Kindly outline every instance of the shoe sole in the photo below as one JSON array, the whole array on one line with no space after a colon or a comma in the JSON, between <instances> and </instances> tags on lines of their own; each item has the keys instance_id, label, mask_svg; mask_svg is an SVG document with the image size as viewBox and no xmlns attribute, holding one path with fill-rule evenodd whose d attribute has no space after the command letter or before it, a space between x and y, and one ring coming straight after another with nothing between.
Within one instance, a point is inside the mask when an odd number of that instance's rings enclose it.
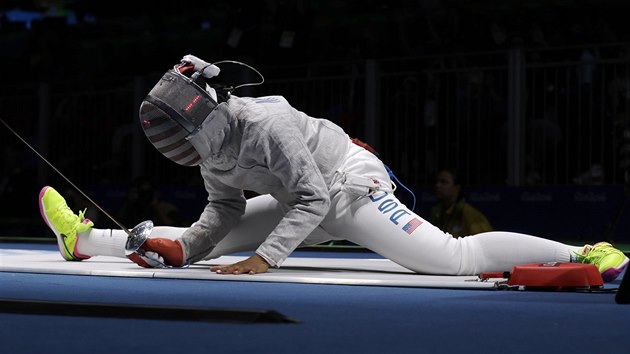
<instances>
[{"instance_id":1,"label":"shoe sole","mask_svg":"<svg viewBox=\"0 0 630 354\"><path fill-rule=\"evenodd\" d=\"M74 255L74 249L72 253L68 251L62 236L58 233L49 220L46 215L43 200L44 195L50 187L46 186L40 191L39 198L39 207L41 215L48 227L52 230L56 237L59 250L60 253L65 260L72 261L79 261L83 259ZM70 259L66 258L64 250L71 254Z\"/></svg>"},{"instance_id":2,"label":"shoe sole","mask_svg":"<svg viewBox=\"0 0 630 354\"><path fill-rule=\"evenodd\" d=\"M48 227L52 230L56 237L58 245L59 250L63 258L67 259L64 253L65 248L65 244L62 237L56 230L52 225L47 216L45 212L45 208L43 198L46 192L50 187L46 186L40 191L39 196L39 209L41 215Z\"/></svg>"},{"instance_id":3,"label":"shoe sole","mask_svg":"<svg viewBox=\"0 0 630 354\"><path fill-rule=\"evenodd\" d=\"M601 273L602 279L606 282L610 282L615 280L624 270L628 265L630 262L630 258L626 257L623 263L618 267L614 268L610 268Z\"/></svg>"}]
</instances>

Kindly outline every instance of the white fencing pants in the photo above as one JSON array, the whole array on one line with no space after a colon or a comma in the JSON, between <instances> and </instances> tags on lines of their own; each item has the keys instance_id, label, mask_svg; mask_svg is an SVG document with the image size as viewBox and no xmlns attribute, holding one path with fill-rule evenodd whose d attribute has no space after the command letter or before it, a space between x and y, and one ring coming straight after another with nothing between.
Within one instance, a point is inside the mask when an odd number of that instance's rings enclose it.
<instances>
[{"instance_id":1,"label":"white fencing pants","mask_svg":"<svg viewBox=\"0 0 630 354\"><path fill-rule=\"evenodd\" d=\"M346 174L375 178L387 184L392 183L382 163L369 152L357 147L351 150L345 164L340 168L338 177L331 190L331 206L330 211L318 228L304 240L303 246L333 240L347 240L371 250L409 269L422 274L471 275L492 271L510 271L514 265L541 262L570 262L572 253L582 248L528 235L509 232L489 232L461 238L455 238L439 229L426 220L412 212L392 194L387 192L377 192L367 196L360 196L346 191L342 176ZM270 196L262 195L248 200L245 212L237 226L228 233L204 259L211 259L232 253L256 250L283 217L282 205ZM165 227L154 227L151 237L179 238L187 228Z\"/></svg>"}]
</instances>

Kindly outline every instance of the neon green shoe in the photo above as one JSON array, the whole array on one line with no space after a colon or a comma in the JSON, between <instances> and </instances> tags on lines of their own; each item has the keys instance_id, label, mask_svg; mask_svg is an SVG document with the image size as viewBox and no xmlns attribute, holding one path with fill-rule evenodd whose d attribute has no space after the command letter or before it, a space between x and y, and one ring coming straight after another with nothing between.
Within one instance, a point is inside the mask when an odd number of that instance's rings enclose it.
<instances>
[{"instance_id":1,"label":"neon green shoe","mask_svg":"<svg viewBox=\"0 0 630 354\"><path fill-rule=\"evenodd\" d=\"M40 213L46 223L55 234L57 239L59 250L63 258L69 261L80 261L91 257L79 253L77 249L78 233L89 231L93 226L93 222L84 217L85 210L76 215L72 211L67 205L65 199L52 187L46 186L40 191L39 198Z\"/></svg>"},{"instance_id":2,"label":"neon green shoe","mask_svg":"<svg viewBox=\"0 0 630 354\"><path fill-rule=\"evenodd\" d=\"M596 266L600 272L605 283L615 280L623 271L627 266L630 260L619 250L613 247L610 243L604 242L600 242L594 245L585 245L578 255L578 259L581 263L592 264Z\"/></svg>"}]
</instances>

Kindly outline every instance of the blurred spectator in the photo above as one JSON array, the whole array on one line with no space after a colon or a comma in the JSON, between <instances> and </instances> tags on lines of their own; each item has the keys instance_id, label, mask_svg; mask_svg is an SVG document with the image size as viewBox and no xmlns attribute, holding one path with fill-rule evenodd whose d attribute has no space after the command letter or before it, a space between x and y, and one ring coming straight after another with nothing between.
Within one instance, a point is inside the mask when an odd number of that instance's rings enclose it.
<instances>
[{"instance_id":1,"label":"blurred spectator","mask_svg":"<svg viewBox=\"0 0 630 354\"><path fill-rule=\"evenodd\" d=\"M435 193L439 203L432 208L431 213L431 222L445 232L449 233L455 237L463 237L483 232L493 231L493 227L483 213L478 210L467 202L464 197L463 188L460 177L454 168L445 168L438 173L435 188Z\"/></svg>"},{"instance_id":2,"label":"blurred spectator","mask_svg":"<svg viewBox=\"0 0 630 354\"><path fill-rule=\"evenodd\" d=\"M596 57L593 53L589 48L584 48L580 54L577 67L576 68L576 72L578 83L581 89L585 85L588 90L593 82L594 73L596 68Z\"/></svg>"},{"instance_id":3,"label":"blurred spectator","mask_svg":"<svg viewBox=\"0 0 630 354\"><path fill-rule=\"evenodd\" d=\"M527 124L527 138L530 143L528 144L529 148L526 155L526 164L527 172L525 182L530 185L549 183L552 176L556 161L548 157L559 149L564 138L564 133L558 123L557 108L555 105L550 103L544 107L541 117L533 117Z\"/></svg>"}]
</instances>

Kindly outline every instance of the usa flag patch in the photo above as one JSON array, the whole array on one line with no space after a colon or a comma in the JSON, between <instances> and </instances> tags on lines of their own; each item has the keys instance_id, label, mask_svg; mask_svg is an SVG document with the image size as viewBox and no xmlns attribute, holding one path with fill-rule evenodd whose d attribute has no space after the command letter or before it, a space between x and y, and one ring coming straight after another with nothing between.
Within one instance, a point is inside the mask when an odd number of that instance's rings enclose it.
<instances>
[{"instance_id":1,"label":"usa flag patch","mask_svg":"<svg viewBox=\"0 0 630 354\"><path fill-rule=\"evenodd\" d=\"M422 224L422 220L421 222L418 218L414 218L405 225L404 225L402 229L408 234L411 234L416 228Z\"/></svg>"}]
</instances>

